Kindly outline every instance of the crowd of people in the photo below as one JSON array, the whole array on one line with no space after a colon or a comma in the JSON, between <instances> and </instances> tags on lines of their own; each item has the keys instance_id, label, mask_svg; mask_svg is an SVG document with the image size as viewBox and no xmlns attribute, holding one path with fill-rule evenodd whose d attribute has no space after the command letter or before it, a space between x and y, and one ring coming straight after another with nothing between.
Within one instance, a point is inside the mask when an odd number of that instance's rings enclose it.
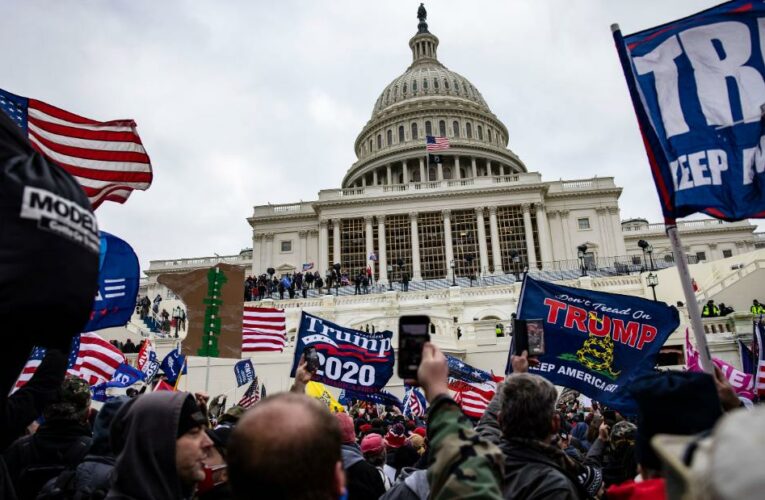
<instances>
[{"instance_id":1,"label":"crowd of people","mask_svg":"<svg viewBox=\"0 0 765 500\"><path fill-rule=\"evenodd\" d=\"M257 301L267 298L291 299L301 296L306 299L309 290L313 289L320 293L332 294L333 289L338 292L339 287L354 286L354 294L369 294L375 284L372 269L368 267L353 274L336 266L327 270L323 278L319 270L312 272L308 271L302 272L296 271L278 276L273 268L269 268L266 273L255 276L248 276L244 283L244 300L249 301Z\"/></svg>"},{"instance_id":2,"label":"crowd of people","mask_svg":"<svg viewBox=\"0 0 765 500\"><path fill-rule=\"evenodd\" d=\"M573 392L560 393L547 379L528 373L534 358L512 356L513 373L498 388L482 418L472 422L449 394L447 358L435 345L427 343L416 379L430 404L422 417L404 416L398 408L355 401L345 412L333 413L321 401L304 395L306 386L314 375L301 358L290 392L269 396L247 410L235 405L224 412L204 394L158 391L113 398L97 411L92 408L90 389L86 381L66 374L66 355L51 348L30 381L5 401L1 434L0 491L1 498L82 499L234 499L257 498L280 499L565 499L610 498L621 499L664 498L670 483L664 449L654 438L662 434L683 435L696 447L696 434L720 446L717 429L730 418L739 422L765 418L762 407L745 410L723 375L683 372L657 373L637 380L629 390L639 405L638 419L628 419L593 402L586 407ZM763 476L742 460L764 455L754 442L739 459L733 452L724 457L726 467L747 466L751 473L738 476L735 486L709 476L709 498L753 498L721 495L720 491L762 491Z\"/></svg>"}]
</instances>

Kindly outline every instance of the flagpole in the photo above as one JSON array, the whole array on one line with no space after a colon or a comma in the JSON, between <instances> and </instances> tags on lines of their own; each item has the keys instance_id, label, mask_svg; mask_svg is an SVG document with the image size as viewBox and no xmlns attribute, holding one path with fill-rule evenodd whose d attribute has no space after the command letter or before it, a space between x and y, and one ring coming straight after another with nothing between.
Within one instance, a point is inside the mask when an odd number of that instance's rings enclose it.
<instances>
[{"instance_id":1,"label":"flagpole","mask_svg":"<svg viewBox=\"0 0 765 500\"><path fill-rule=\"evenodd\" d=\"M702 369L710 375L714 375L714 367L708 347L706 336L704 332L700 309L694 292L686 256L675 222L667 225L666 233L670 240L674 258L683 290L690 321L696 344L696 348L699 354L699 359Z\"/></svg>"},{"instance_id":2,"label":"flagpole","mask_svg":"<svg viewBox=\"0 0 765 500\"><path fill-rule=\"evenodd\" d=\"M173 389L175 391L177 391L180 382L184 369L186 366L186 359L188 359L184 357L184 360L181 368L175 382Z\"/></svg>"}]
</instances>

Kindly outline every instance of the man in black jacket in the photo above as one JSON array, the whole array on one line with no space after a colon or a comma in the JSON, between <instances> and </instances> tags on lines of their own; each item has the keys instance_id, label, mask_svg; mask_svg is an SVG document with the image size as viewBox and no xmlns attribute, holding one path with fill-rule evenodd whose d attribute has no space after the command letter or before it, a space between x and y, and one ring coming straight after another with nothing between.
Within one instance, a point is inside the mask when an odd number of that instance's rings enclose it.
<instances>
[{"instance_id":1,"label":"man in black jacket","mask_svg":"<svg viewBox=\"0 0 765 500\"><path fill-rule=\"evenodd\" d=\"M34 498L47 481L57 476L65 469L81 462L91 446L91 431L87 422L90 406L90 388L87 382L80 378L68 376L60 387L60 399L43 410L45 420L35 434L21 438L12 444L3 454L11 478L19 498Z\"/></svg>"},{"instance_id":2,"label":"man in black jacket","mask_svg":"<svg viewBox=\"0 0 765 500\"><path fill-rule=\"evenodd\" d=\"M512 362L514 371L498 389L476 429L482 437L499 445L505 457L505 473L502 490L505 498L578 500L588 496L577 480L577 475L583 472L583 467L575 462L558 447L550 444L560 425L559 417L555 411L557 392L554 386L544 378L526 373L528 369L528 360L525 356L513 356Z\"/></svg>"}]
</instances>

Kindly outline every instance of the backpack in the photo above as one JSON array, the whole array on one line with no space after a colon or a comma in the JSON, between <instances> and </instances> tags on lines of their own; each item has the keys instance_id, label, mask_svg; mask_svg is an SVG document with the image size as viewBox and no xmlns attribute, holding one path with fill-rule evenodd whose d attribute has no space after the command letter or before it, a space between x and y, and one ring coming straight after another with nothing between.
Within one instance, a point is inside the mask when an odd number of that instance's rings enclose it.
<instances>
[{"instance_id":1,"label":"backpack","mask_svg":"<svg viewBox=\"0 0 765 500\"><path fill-rule=\"evenodd\" d=\"M18 498L35 498L48 481L60 475L71 466L76 467L82 460L89 450L92 442L90 437L80 436L65 453L57 452L56 463L39 464L36 450L34 446L34 435L31 439L27 440L20 445L21 463L27 464L20 472L16 487ZM50 461L51 457L45 457Z\"/></svg>"},{"instance_id":2,"label":"backpack","mask_svg":"<svg viewBox=\"0 0 765 500\"><path fill-rule=\"evenodd\" d=\"M78 486L77 477L77 466L65 470L55 478L49 481L43 488L37 497L38 500L103 500L108 493L108 490L94 489L88 486ZM99 461L96 457L95 461Z\"/></svg>"}]
</instances>

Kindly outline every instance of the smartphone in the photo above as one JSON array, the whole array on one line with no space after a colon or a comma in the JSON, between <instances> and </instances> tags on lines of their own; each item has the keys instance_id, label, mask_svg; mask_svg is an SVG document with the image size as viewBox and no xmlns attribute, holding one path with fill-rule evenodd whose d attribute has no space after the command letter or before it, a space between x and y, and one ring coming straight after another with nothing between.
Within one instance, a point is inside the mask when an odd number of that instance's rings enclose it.
<instances>
[{"instance_id":1,"label":"smartphone","mask_svg":"<svg viewBox=\"0 0 765 500\"><path fill-rule=\"evenodd\" d=\"M613 427L616 422L616 412L613 410L604 410L603 413L604 422L610 427Z\"/></svg>"},{"instance_id":2,"label":"smartphone","mask_svg":"<svg viewBox=\"0 0 765 500\"><path fill-rule=\"evenodd\" d=\"M542 319L537 319L521 320L515 319L513 327L513 353L518 356L522 355L523 351L527 351L529 356L539 356L545 354L545 347L543 321Z\"/></svg>"},{"instance_id":3,"label":"smartphone","mask_svg":"<svg viewBox=\"0 0 765 500\"><path fill-rule=\"evenodd\" d=\"M303 352L305 358L307 370L311 372L316 372L319 367L319 357L315 347L313 346L307 346Z\"/></svg>"},{"instance_id":4,"label":"smartphone","mask_svg":"<svg viewBox=\"0 0 765 500\"><path fill-rule=\"evenodd\" d=\"M398 341L398 376L403 379L417 379L417 371L422 359L422 353L423 345L430 341L430 320L428 316L424 315L415 315L411 316L402 316L399 318Z\"/></svg>"}]
</instances>

